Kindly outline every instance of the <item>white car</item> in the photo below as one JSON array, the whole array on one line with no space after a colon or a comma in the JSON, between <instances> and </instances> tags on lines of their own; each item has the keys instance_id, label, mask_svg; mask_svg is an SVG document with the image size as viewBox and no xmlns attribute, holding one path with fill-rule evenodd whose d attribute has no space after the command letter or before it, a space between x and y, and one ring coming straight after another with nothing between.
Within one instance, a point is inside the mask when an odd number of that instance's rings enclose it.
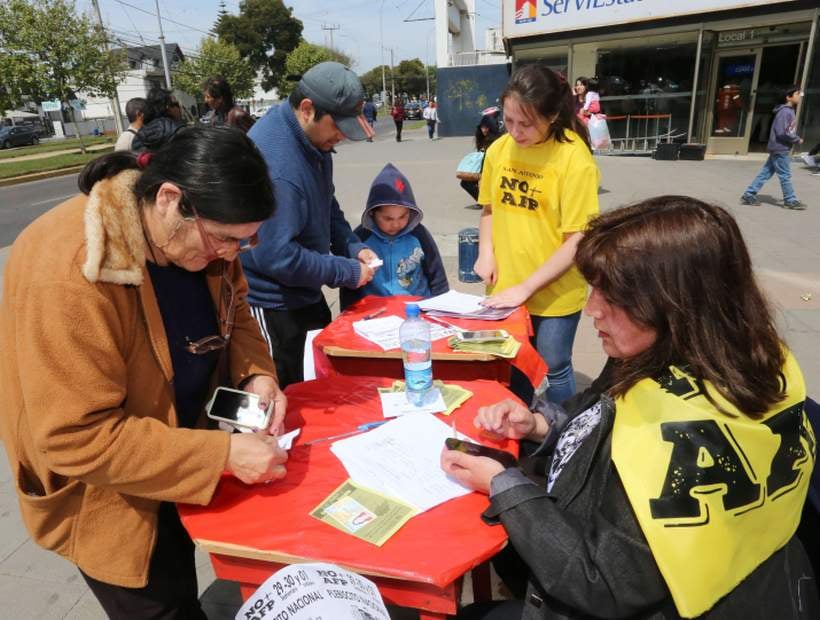
<instances>
[{"instance_id":1,"label":"white car","mask_svg":"<svg viewBox=\"0 0 820 620\"><path fill-rule=\"evenodd\" d=\"M270 110L271 106L263 106L259 108L258 108L251 114L255 119L259 119L263 117Z\"/></svg>"}]
</instances>

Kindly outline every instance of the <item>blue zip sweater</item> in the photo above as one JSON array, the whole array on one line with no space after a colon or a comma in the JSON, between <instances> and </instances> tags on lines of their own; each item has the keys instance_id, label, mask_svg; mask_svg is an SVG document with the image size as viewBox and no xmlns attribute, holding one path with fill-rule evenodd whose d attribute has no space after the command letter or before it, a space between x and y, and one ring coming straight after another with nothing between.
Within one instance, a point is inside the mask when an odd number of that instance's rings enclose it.
<instances>
[{"instance_id":1,"label":"blue zip sweater","mask_svg":"<svg viewBox=\"0 0 820 620\"><path fill-rule=\"evenodd\" d=\"M360 275L360 267L356 255L365 247L352 232L335 198L331 152L321 152L313 146L300 126L290 105L285 102L256 122L248 134L264 157L274 189L276 208L273 216L262 225L259 231L260 243L256 248L240 256L249 285L248 301L251 305L277 310L301 308L321 301L321 286L356 288Z\"/></svg>"},{"instance_id":2,"label":"blue zip sweater","mask_svg":"<svg viewBox=\"0 0 820 620\"><path fill-rule=\"evenodd\" d=\"M355 231L356 235L384 261L383 266L377 269L371 282L356 291L342 290L341 303L344 308L364 295L392 296L397 295L413 295L425 297L441 294L449 290L446 274L438 249L430 233L421 223L423 213L416 203L409 180L389 162L373 181L360 225ZM386 205L404 206L410 210L409 222L398 234L390 236L380 230L373 217L373 210Z\"/></svg>"}]
</instances>

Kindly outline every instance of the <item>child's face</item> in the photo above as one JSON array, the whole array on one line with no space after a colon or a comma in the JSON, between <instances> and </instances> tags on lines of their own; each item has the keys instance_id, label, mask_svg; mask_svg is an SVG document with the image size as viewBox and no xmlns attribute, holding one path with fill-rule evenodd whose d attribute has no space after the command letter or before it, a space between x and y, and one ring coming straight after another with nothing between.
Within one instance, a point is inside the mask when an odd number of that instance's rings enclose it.
<instances>
[{"instance_id":1,"label":"child's face","mask_svg":"<svg viewBox=\"0 0 820 620\"><path fill-rule=\"evenodd\" d=\"M801 101L802 96L802 92L798 90L794 92L791 96L786 97L786 101L794 107L797 107Z\"/></svg>"},{"instance_id":2,"label":"child's face","mask_svg":"<svg viewBox=\"0 0 820 620\"><path fill-rule=\"evenodd\" d=\"M380 231L389 236L393 236L401 232L408 225L410 214L410 209L399 205L388 205L379 207L373 211L373 218Z\"/></svg>"}]
</instances>

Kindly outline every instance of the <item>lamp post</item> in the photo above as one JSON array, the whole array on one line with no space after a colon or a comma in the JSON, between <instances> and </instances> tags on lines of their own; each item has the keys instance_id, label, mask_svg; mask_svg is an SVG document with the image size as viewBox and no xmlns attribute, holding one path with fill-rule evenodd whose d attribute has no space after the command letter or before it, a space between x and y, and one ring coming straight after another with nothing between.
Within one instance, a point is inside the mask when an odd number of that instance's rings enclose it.
<instances>
[{"instance_id":1,"label":"lamp post","mask_svg":"<svg viewBox=\"0 0 820 620\"><path fill-rule=\"evenodd\" d=\"M383 104L386 97L386 82L384 58L383 31L383 9L385 0L381 0L379 16L380 26L380 52L381 62L382 84L381 100Z\"/></svg>"},{"instance_id":2,"label":"lamp post","mask_svg":"<svg viewBox=\"0 0 820 620\"><path fill-rule=\"evenodd\" d=\"M429 66L429 43L430 35L435 32L435 27L428 32L426 37L425 50L425 68L426 86L426 90L428 105L431 100L430 97Z\"/></svg>"}]
</instances>

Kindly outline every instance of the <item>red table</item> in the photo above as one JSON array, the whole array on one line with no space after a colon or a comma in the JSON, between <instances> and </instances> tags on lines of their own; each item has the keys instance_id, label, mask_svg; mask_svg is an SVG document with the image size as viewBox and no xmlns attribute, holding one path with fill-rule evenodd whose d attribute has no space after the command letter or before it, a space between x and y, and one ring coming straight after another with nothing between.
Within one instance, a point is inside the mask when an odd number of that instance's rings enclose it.
<instances>
[{"instance_id":1,"label":"red table","mask_svg":"<svg viewBox=\"0 0 820 620\"><path fill-rule=\"evenodd\" d=\"M330 451L331 441L306 446L300 445L313 439L351 430L363 423L383 418L376 388L391 385L392 379L338 376L289 386L286 391L289 400L286 428L304 427L290 452L286 479L267 485L246 485L226 475L208 506L178 505L182 521L196 543L210 553L216 577L239 581L245 599L282 565L308 561L328 561L367 576L376 583L387 603L421 609L421 619L440 619L455 612L463 574L485 562L507 544L504 528L487 526L479 516L489 503L486 497L476 492L447 502L413 518L380 548L348 535L308 515L311 511L348 477L340 461ZM478 407L514 396L496 381L455 382L473 392L473 396L450 416L441 417L449 424L454 419L459 430L489 445L517 453L517 443L507 440L492 442L478 435L472 423ZM484 586L489 590L489 574L483 572Z\"/></svg>"},{"instance_id":2,"label":"red table","mask_svg":"<svg viewBox=\"0 0 820 620\"><path fill-rule=\"evenodd\" d=\"M422 299L418 297L404 296L388 297L366 296L341 314L317 336L313 343L316 377L327 377L335 374L403 378L403 369L400 349L385 351L376 344L354 333L353 323L384 307L381 317L392 315L404 316L406 302ZM468 353L452 350L445 339L435 341L432 348L433 374L435 379L456 380L489 379L509 385L511 364L522 371L534 386L538 386L547 372L546 364L531 344L532 328L527 308L519 307L512 315L502 321L488 321L446 318L446 321L468 330L505 329L522 344L515 359L510 360L483 353Z\"/></svg>"}]
</instances>

